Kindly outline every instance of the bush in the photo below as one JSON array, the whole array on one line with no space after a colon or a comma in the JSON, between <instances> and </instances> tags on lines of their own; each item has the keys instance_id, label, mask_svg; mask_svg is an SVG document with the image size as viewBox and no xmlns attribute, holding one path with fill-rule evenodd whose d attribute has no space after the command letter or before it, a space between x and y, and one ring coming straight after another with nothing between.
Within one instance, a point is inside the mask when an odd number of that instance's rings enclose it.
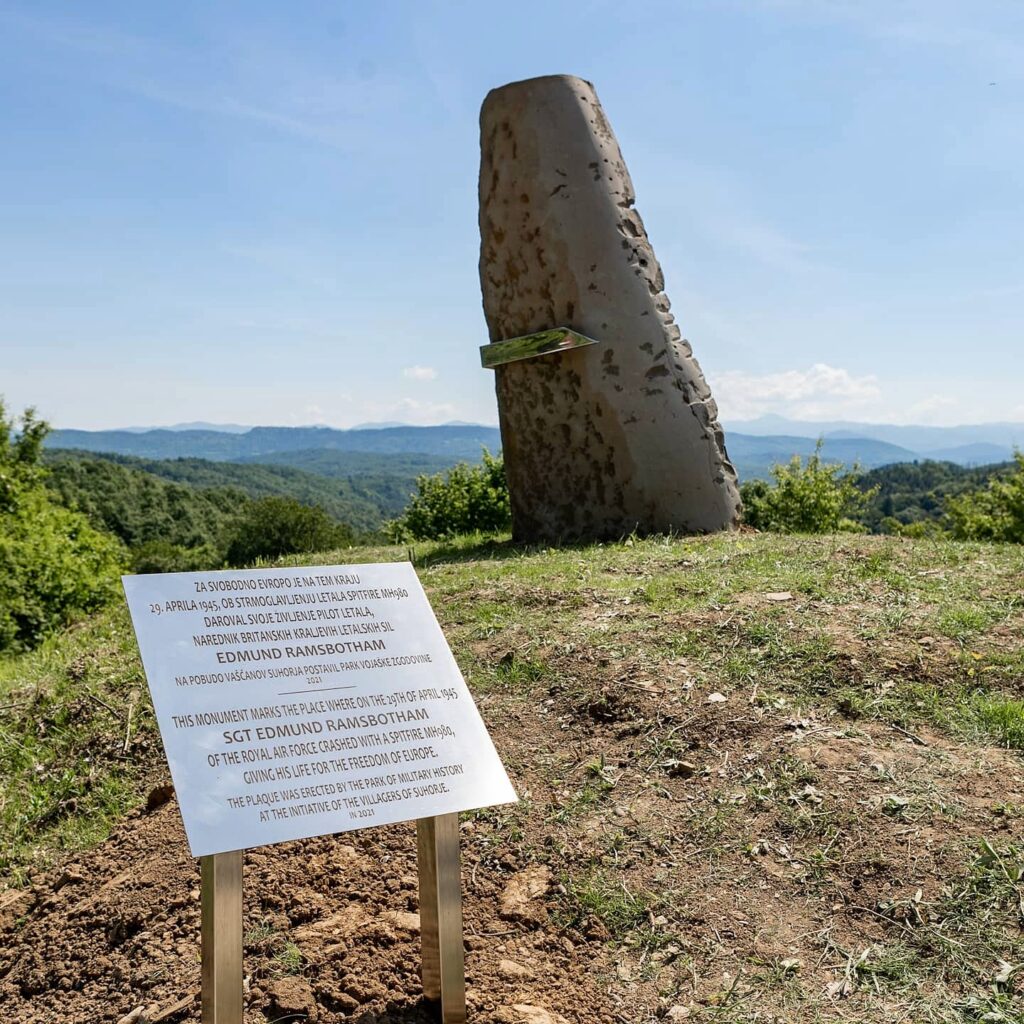
<instances>
[{"instance_id":1,"label":"bush","mask_svg":"<svg viewBox=\"0 0 1024 1024\"><path fill-rule=\"evenodd\" d=\"M401 517L386 525L386 531L393 541L441 539L474 532L493 533L508 530L511 524L510 502L502 458L493 456L485 449L482 454L482 462L474 467L462 462L443 474L417 476L417 491Z\"/></svg>"},{"instance_id":2,"label":"bush","mask_svg":"<svg viewBox=\"0 0 1024 1024\"><path fill-rule=\"evenodd\" d=\"M16 430L13 419L8 419L0 400L0 651L23 650L36 645L47 633L108 602L119 592L119 576L126 553L117 539L93 528L84 515L57 505L43 483L44 473L39 464L42 442L49 428L29 410L22 416L20 430Z\"/></svg>"},{"instance_id":3,"label":"bush","mask_svg":"<svg viewBox=\"0 0 1024 1024\"><path fill-rule=\"evenodd\" d=\"M165 541L150 541L131 550L131 567L133 573L163 573L203 571L221 568L224 563L224 557L216 547L209 545L190 547Z\"/></svg>"},{"instance_id":4,"label":"bush","mask_svg":"<svg viewBox=\"0 0 1024 1024\"><path fill-rule=\"evenodd\" d=\"M0 398L0 514L16 510L20 501L24 495L42 484L44 472L40 464L43 440L50 429L45 422L37 419L33 409L26 410L22 415L20 432L12 418L8 419L3 401Z\"/></svg>"},{"instance_id":5,"label":"bush","mask_svg":"<svg viewBox=\"0 0 1024 1024\"><path fill-rule=\"evenodd\" d=\"M350 528L333 520L321 506L305 506L292 498L270 496L253 501L238 524L227 548L227 562L233 566L244 566L261 559L275 558L286 555L326 550L351 544L354 538Z\"/></svg>"},{"instance_id":6,"label":"bush","mask_svg":"<svg viewBox=\"0 0 1024 1024\"><path fill-rule=\"evenodd\" d=\"M948 498L945 503L945 510L953 536L958 539L1024 543L1024 452L1015 452L1016 467L1008 477L992 479L985 489Z\"/></svg>"},{"instance_id":7,"label":"bush","mask_svg":"<svg viewBox=\"0 0 1024 1024\"><path fill-rule=\"evenodd\" d=\"M746 484L741 489L745 522L757 529L788 533L866 532L858 519L877 489L863 492L855 485L860 472L857 467L847 474L841 464L823 464L820 454L823 442L819 439L814 453L805 464L798 455L785 465L777 464L770 469L774 484L757 481Z\"/></svg>"},{"instance_id":8,"label":"bush","mask_svg":"<svg viewBox=\"0 0 1024 1024\"><path fill-rule=\"evenodd\" d=\"M915 539L938 539L944 536L945 532L939 523L931 519L924 519L906 523L894 517L890 516L882 519L879 525L879 533Z\"/></svg>"}]
</instances>

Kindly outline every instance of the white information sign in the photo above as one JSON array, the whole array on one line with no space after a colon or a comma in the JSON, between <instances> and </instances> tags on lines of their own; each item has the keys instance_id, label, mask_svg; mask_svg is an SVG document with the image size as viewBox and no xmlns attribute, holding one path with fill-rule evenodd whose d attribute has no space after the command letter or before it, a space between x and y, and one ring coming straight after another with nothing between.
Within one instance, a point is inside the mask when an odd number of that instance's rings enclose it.
<instances>
[{"instance_id":1,"label":"white information sign","mask_svg":"<svg viewBox=\"0 0 1024 1024\"><path fill-rule=\"evenodd\" d=\"M516 801L515 794L412 566L406 562L381 564L126 576L123 582L191 851L198 856Z\"/></svg>"}]
</instances>

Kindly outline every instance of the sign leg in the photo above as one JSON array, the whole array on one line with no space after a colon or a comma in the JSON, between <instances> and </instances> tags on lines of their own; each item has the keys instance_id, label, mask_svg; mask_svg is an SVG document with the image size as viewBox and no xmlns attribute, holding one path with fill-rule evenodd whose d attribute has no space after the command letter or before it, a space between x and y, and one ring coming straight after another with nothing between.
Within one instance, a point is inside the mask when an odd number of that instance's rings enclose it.
<instances>
[{"instance_id":1,"label":"sign leg","mask_svg":"<svg viewBox=\"0 0 1024 1024\"><path fill-rule=\"evenodd\" d=\"M459 848L458 814L452 813L417 820L418 863L422 951L422 975L424 996L431 1000L440 1000L442 1024L466 1024L465 986Z\"/></svg>"},{"instance_id":2,"label":"sign leg","mask_svg":"<svg viewBox=\"0 0 1024 1024\"><path fill-rule=\"evenodd\" d=\"M202 1024L243 1024L242 924L242 870L244 850L201 857L201 938Z\"/></svg>"}]
</instances>

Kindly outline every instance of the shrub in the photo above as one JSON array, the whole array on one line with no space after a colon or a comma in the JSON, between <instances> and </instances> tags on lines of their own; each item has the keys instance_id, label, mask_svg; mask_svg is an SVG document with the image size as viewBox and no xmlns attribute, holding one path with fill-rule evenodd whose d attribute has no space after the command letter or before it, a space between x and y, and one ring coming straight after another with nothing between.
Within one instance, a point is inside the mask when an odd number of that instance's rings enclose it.
<instances>
[{"instance_id":1,"label":"shrub","mask_svg":"<svg viewBox=\"0 0 1024 1024\"><path fill-rule=\"evenodd\" d=\"M275 558L286 555L326 550L350 544L354 538L350 528L332 519L322 507L304 505L293 498L270 496L253 501L237 525L227 548L227 562L233 566L248 565L261 558Z\"/></svg>"},{"instance_id":2,"label":"shrub","mask_svg":"<svg viewBox=\"0 0 1024 1024\"><path fill-rule=\"evenodd\" d=\"M119 592L119 575L126 553L117 539L93 528L84 515L57 505L43 483L44 473L39 464L42 442L49 428L29 410L21 418L20 430L16 430L13 419L8 419L0 400L0 651L29 649L41 640L47 633L106 603Z\"/></svg>"},{"instance_id":3,"label":"shrub","mask_svg":"<svg viewBox=\"0 0 1024 1024\"><path fill-rule=\"evenodd\" d=\"M42 483L44 472L40 464L43 440L50 429L45 422L37 419L33 409L28 409L22 414L20 431L12 418L8 419L2 398L0 398L0 514L16 510L22 496Z\"/></svg>"},{"instance_id":4,"label":"shrub","mask_svg":"<svg viewBox=\"0 0 1024 1024\"><path fill-rule=\"evenodd\" d=\"M445 473L418 476L417 491L401 517L386 526L386 531L394 541L409 539L417 540L440 539L473 532L493 533L507 530L511 524L510 502L502 458L493 456L485 449L482 454L482 462L474 467L462 462Z\"/></svg>"},{"instance_id":5,"label":"shrub","mask_svg":"<svg viewBox=\"0 0 1024 1024\"><path fill-rule=\"evenodd\" d=\"M797 454L787 465L777 464L770 469L774 484L756 481L742 486L745 522L757 529L789 533L863 532L865 528L856 520L874 495L876 488L863 493L855 484L860 473L857 467L846 473L842 464L825 464L821 458L822 441L818 440L814 455L809 456L805 464Z\"/></svg>"},{"instance_id":6,"label":"shrub","mask_svg":"<svg viewBox=\"0 0 1024 1024\"><path fill-rule=\"evenodd\" d=\"M945 510L953 536L959 539L1024 543L1024 452L1015 452L1015 470L1008 477L991 479L985 489L947 498Z\"/></svg>"},{"instance_id":7,"label":"shrub","mask_svg":"<svg viewBox=\"0 0 1024 1024\"><path fill-rule=\"evenodd\" d=\"M880 533L910 538L921 539L937 539L943 537L945 532L939 523L931 519L923 519L907 523L888 515L880 521L879 528Z\"/></svg>"},{"instance_id":8,"label":"shrub","mask_svg":"<svg viewBox=\"0 0 1024 1024\"><path fill-rule=\"evenodd\" d=\"M158 573L189 572L217 569L224 565L224 557L216 547L209 545L190 547L165 541L149 541L131 550L131 568L134 573Z\"/></svg>"}]
</instances>

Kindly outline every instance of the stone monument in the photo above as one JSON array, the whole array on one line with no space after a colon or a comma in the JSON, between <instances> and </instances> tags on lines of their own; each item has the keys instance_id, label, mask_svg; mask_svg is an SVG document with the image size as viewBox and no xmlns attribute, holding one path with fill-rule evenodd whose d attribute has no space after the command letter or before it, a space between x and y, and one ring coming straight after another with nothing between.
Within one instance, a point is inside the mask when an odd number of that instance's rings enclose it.
<instances>
[{"instance_id":1,"label":"stone monument","mask_svg":"<svg viewBox=\"0 0 1024 1024\"><path fill-rule=\"evenodd\" d=\"M546 331L531 357L507 356L517 345L485 345L484 364L494 366L504 458L512 502L514 536L519 541L605 540L636 532L709 532L735 527L740 505L736 474L727 457L716 405L699 367L672 316L663 277L634 202L634 191L618 145L592 86L578 77L557 75L516 82L489 92L481 111L481 161L479 189L481 243L480 272L484 310L492 343L506 342Z\"/></svg>"}]
</instances>

